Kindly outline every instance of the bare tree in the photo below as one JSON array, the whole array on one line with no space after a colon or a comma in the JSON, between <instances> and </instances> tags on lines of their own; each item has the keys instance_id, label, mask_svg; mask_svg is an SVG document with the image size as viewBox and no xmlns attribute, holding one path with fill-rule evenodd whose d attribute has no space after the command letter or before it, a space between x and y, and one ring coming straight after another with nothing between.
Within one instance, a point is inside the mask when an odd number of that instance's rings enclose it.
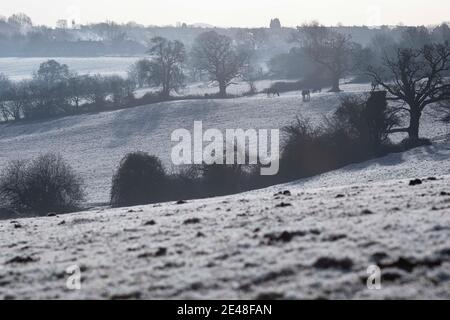
<instances>
[{"instance_id":1,"label":"bare tree","mask_svg":"<svg viewBox=\"0 0 450 320\"><path fill-rule=\"evenodd\" d=\"M332 92L340 92L340 87L339 82L340 80L350 68L349 58L354 44L350 41L350 37L342 34L330 28L323 26L316 22L309 24L305 24L297 28L297 32L293 34L293 41L298 43L304 48L307 55L314 61L325 68L329 73L332 83Z\"/></svg>"},{"instance_id":2,"label":"bare tree","mask_svg":"<svg viewBox=\"0 0 450 320\"><path fill-rule=\"evenodd\" d=\"M179 41L170 41L161 37L156 37L151 40L151 47L148 52L151 57L151 70L150 74L152 82L156 85L161 85L162 89L161 96L166 99L169 98L171 90L178 90L183 85L184 77L182 66L186 58L186 53L184 45Z\"/></svg>"},{"instance_id":3,"label":"bare tree","mask_svg":"<svg viewBox=\"0 0 450 320\"><path fill-rule=\"evenodd\" d=\"M95 75L87 78L86 81L87 87L88 89L86 93L86 100L90 103L94 104L97 109L101 109L105 106L107 102L107 98L110 92L110 89L106 77L99 75Z\"/></svg>"},{"instance_id":4,"label":"bare tree","mask_svg":"<svg viewBox=\"0 0 450 320\"><path fill-rule=\"evenodd\" d=\"M423 26L416 27L408 27L401 33L400 42L400 46L406 48L411 48L418 49L422 48L426 45L432 43L432 37L429 30Z\"/></svg>"},{"instance_id":5,"label":"bare tree","mask_svg":"<svg viewBox=\"0 0 450 320\"><path fill-rule=\"evenodd\" d=\"M0 115L3 119L4 121L8 121L9 119L9 109L8 104L11 88L13 84L12 83L9 79L8 77L1 73L0 74Z\"/></svg>"},{"instance_id":6,"label":"bare tree","mask_svg":"<svg viewBox=\"0 0 450 320\"><path fill-rule=\"evenodd\" d=\"M401 106L395 107L399 111L406 111L409 115L409 127L392 129L390 133L401 132L407 132L412 140L417 140L419 136L420 121L423 111L428 105L439 102L445 101L450 99L450 82L445 79L445 73L450 70L450 48L448 43L445 44L439 44L427 45L420 49L398 49L394 58L386 56L384 60L383 67L379 69L369 68L368 73L374 80L374 86L379 86L386 90L390 95L389 100L404 102Z\"/></svg>"},{"instance_id":7,"label":"bare tree","mask_svg":"<svg viewBox=\"0 0 450 320\"><path fill-rule=\"evenodd\" d=\"M8 23L13 26L18 28L22 31L26 31L30 29L33 25L33 23L30 17L23 13L18 13L11 15L8 19Z\"/></svg>"},{"instance_id":8,"label":"bare tree","mask_svg":"<svg viewBox=\"0 0 450 320\"><path fill-rule=\"evenodd\" d=\"M218 83L220 92L219 93L220 97L226 97L226 90L235 78L239 76L248 60L247 54L244 50L240 51L233 44L232 39L224 35L220 35L214 31L202 33L196 40L193 49L193 63L198 70L205 71L209 74L210 80Z\"/></svg>"},{"instance_id":9,"label":"bare tree","mask_svg":"<svg viewBox=\"0 0 450 320\"><path fill-rule=\"evenodd\" d=\"M65 64L61 64L56 61L52 59L40 64L39 68L34 75L34 79L43 81L47 83L53 83L65 81L70 77L70 72L68 66Z\"/></svg>"},{"instance_id":10,"label":"bare tree","mask_svg":"<svg viewBox=\"0 0 450 320\"><path fill-rule=\"evenodd\" d=\"M10 82L3 92L0 103L1 111L4 120L11 120L16 121L22 119L23 115L24 117L28 108L29 109L33 99L32 94L30 89L32 80L23 80L19 82Z\"/></svg>"},{"instance_id":11,"label":"bare tree","mask_svg":"<svg viewBox=\"0 0 450 320\"><path fill-rule=\"evenodd\" d=\"M128 73L128 78L132 79L136 84L138 88L142 88L151 84L151 67L152 65L150 60L146 59L141 59L136 62L129 68Z\"/></svg>"},{"instance_id":12,"label":"bare tree","mask_svg":"<svg viewBox=\"0 0 450 320\"><path fill-rule=\"evenodd\" d=\"M76 74L74 74L68 79L67 94L71 103L73 103L75 107L75 111L79 111L80 105L84 99L86 99L89 90L88 86L89 82L89 75L84 75L80 76Z\"/></svg>"},{"instance_id":13,"label":"bare tree","mask_svg":"<svg viewBox=\"0 0 450 320\"><path fill-rule=\"evenodd\" d=\"M257 52L256 48L253 43L249 42L244 42L239 45L238 50L240 55L245 59L242 67L240 73L240 77L242 81L246 82L249 86L249 94L253 94L257 93L256 81L263 77L263 71L261 67L257 63Z\"/></svg>"}]
</instances>

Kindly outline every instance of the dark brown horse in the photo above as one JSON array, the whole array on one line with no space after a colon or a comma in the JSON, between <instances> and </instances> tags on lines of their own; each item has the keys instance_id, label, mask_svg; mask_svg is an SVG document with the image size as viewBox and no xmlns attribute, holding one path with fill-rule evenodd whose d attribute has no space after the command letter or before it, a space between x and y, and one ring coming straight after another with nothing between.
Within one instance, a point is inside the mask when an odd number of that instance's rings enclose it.
<instances>
[{"instance_id":1,"label":"dark brown horse","mask_svg":"<svg viewBox=\"0 0 450 320\"><path fill-rule=\"evenodd\" d=\"M272 96L273 98L276 94L279 98L280 97L280 93L277 89L273 88L269 88L268 90L267 88L267 96L270 97Z\"/></svg>"},{"instance_id":2,"label":"dark brown horse","mask_svg":"<svg viewBox=\"0 0 450 320\"><path fill-rule=\"evenodd\" d=\"M304 89L306 90L302 90L302 93L303 101L306 102L311 100L311 91L308 89Z\"/></svg>"}]
</instances>

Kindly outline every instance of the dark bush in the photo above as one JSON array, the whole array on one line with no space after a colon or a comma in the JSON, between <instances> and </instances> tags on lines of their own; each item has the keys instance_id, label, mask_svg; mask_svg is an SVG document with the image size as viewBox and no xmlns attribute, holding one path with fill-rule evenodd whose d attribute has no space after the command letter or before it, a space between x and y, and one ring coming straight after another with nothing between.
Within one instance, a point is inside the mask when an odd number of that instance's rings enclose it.
<instances>
[{"instance_id":1,"label":"dark bush","mask_svg":"<svg viewBox=\"0 0 450 320\"><path fill-rule=\"evenodd\" d=\"M10 163L0 177L0 199L5 207L16 212L35 214L43 214L52 212L57 213L62 213L76 210L81 202L84 198L82 180L63 159L60 155L50 154L46 154L32 161L15 161Z\"/></svg>"},{"instance_id":2,"label":"dark bush","mask_svg":"<svg viewBox=\"0 0 450 320\"><path fill-rule=\"evenodd\" d=\"M202 174L202 165L186 165L180 167L174 172L168 175L168 185L167 189L171 191L168 197L168 200L186 200L193 199L204 198L208 196L205 191L203 187Z\"/></svg>"},{"instance_id":3,"label":"dark bush","mask_svg":"<svg viewBox=\"0 0 450 320\"><path fill-rule=\"evenodd\" d=\"M201 169L202 175L202 186L205 193L208 197L213 196L217 196L236 193L244 191L243 186L245 183L246 174L242 165L227 165L214 164L210 165L203 165Z\"/></svg>"},{"instance_id":4,"label":"dark bush","mask_svg":"<svg viewBox=\"0 0 450 320\"><path fill-rule=\"evenodd\" d=\"M313 128L307 120L302 119L290 126L283 128L286 136L280 163L280 174L286 181L289 180L307 177L338 168L350 162L349 159L353 159L360 158L358 148L360 147L356 139L352 137L343 129L330 122L328 126Z\"/></svg>"},{"instance_id":5,"label":"dark bush","mask_svg":"<svg viewBox=\"0 0 450 320\"><path fill-rule=\"evenodd\" d=\"M366 101L353 97L344 98L341 105L332 118L326 120L324 126L313 128L308 120L302 119L290 126L284 127L285 139L280 164L280 174L283 180L289 180L311 176L339 168L346 165L367 160L371 158L385 154L388 150L390 143L387 132L397 121L396 117L386 110L385 93L381 94L375 93Z\"/></svg>"},{"instance_id":6,"label":"dark bush","mask_svg":"<svg viewBox=\"0 0 450 320\"><path fill-rule=\"evenodd\" d=\"M300 91L304 89L309 89L313 91L321 91L322 89L330 86L329 80L323 78L315 74L307 75L303 80L289 82L281 81L273 83L269 89L264 90L264 94L270 91L276 91L280 93L287 92L296 91Z\"/></svg>"},{"instance_id":7,"label":"dark bush","mask_svg":"<svg viewBox=\"0 0 450 320\"><path fill-rule=\"evenodd\" d=\"M311 171L310 156L317 157L311 151L313 146L319 140L316 138L320 136L320 130L312 127L308 119L300 119L298 118L296 123L283 128L285 138L284 145L281 157L280 168L280 175L287 178L289 177L294 179L302 177L313 173L307 173Z\"/></svg>"},{"instance_id":8,"label":"dark bush","mask_svg":"<svg viewBox=\"0 0 450 320\"><path fill-rule=\"evenodd\" d=\"M122 160L113 178L111 193L111 205L115 207L129 206L161 202L168 198L167 191L168 180L163 166L158 158L143 152L134 152L126 155Z\"/></svg>"},{"instance_id":9,"label":"dark bush","mask_svg":"<svg viewBox=\"0 0 450 320\"><path fill-rule=\"evenodd\" d=\"M300 79L313 72L319 72L318 67L305 53L303 49L297 48L292 48L289 53L285 53L276 55L269 60L268 63L269 70L272 77L280 79Z\"/></svg>"},{"instance_id":10,"label":"dark bush","mask_svg":"<svg viewBox=\"0 0 450 320\"><path fill-rule=\"evenodd\" d=\"M389 131L395 126L399 124L399 119L396 114L387 109L386 91L380 91L378 92L372 92L368 99L364 100L356 96L348 96L344 98L332 121L334 126L346 132L349 136L358 141L362 148L366 148L368 153L373 152L375 156L381 152L383 144L388 142Z\"/></svg>"}]
</instances>

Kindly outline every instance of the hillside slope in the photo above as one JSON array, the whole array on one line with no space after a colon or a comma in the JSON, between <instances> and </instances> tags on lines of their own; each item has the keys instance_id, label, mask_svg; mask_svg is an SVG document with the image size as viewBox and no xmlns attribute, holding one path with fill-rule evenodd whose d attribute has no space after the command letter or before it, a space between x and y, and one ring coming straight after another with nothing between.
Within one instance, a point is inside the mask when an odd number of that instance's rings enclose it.
<instances>
[{"instance_id":1,"label":"hillside slope","mask_svg":"<svg viewBox=\"0 0 450 320\"><path fill-rule=\"evenodd\" d=\"M331 93L313 94L311 102L303 103L298 93L287 93L278 98L268 98L264 94L253 97L222 100L198 100L169 102L104 113L81 115L46 121L27 123L0 125L0 169L13 159L31 158L48 151L61 153L77 171L81 173L86 183L88 202L108 202L112 175L122 157L128 152L140 150L159 156L167 168L171 170L170 154L172 145L170 137L173 130L183 128L192 130L194 121L203 121L204 128L231 129L261 129L281 128L293 122L297 116L310 118L314 123L320 123L324 116L332 114L339 104L341 96L347 93L356 93L370 89L367 85L347 85L342 87L346 92L339 95ZM425 114L422 126L422 135L431 138L439 137L449 133L448 126L436 125L433 117Z\"/></svg>"},{"instance_id":2,"label":"hillside slope","mask_svg":"<svg viewBox=\"0 0 450 320\"><path fill-rule=\"evenodd\" d=\"M308 179L232 196L192 201L182 204L168 203L130 208L110 209L102 206L85 212L53 217L0 221L0 298L78 298L123 299L146 298L168 299L187 298L217 299L292 298L431 298L450 299L450 133L447 126L437 125L433 116L426 114L422 128L423 135L433 139L433 146L420 148L353 165ZM112 169L125 151L140 148L157 154L168 164L167 147L171 130L180 126L190 127L194 120L204 119L208 125L221 128L281 126L290 122L296 114L309 115L318 123L324 114L331 113L340 101L333 95L326 93L315 98L311 104L299 103L298 96L286 95L279 99L260 97L232 100L179 102L95 115L74 117L33 124L0 127L2 163L25 152L31 155L48 150L61 151L87 179L91 201L106 199ZM373 291L366 288L367 268L375 263L382 271L382 289ZM75 265L81 268L82 290L73 291L66 289L67 268ZM422 178L421 184L410 186L410 179ZM247 118L240 116L245 108Z\"/></svg>"},{"instance_id":3,"label":"hillside slope","mask_svg":"<svg viewBox=\"0 0 450 320\"><path fill-rule=\"evenodd\" d=\"M313 189L292 185L286 195L278 195L267 190L258 194L251 193L179 204L166 203L158 205L116 209L103 209L57 217L37 218L0 222L0 298L76 298L123 299L146 298L156 299L199 298L204 299L271 298L450 298L450 175L423 180L421 185L409 186L409 180L401 180ZM367 268L376 263L382 270L382 289L376 292L366 288ZM74 265L81 267L82 286L80 291L71 291L66 288L67 268ZM279 186L278 191L285 191L286 186Z\"/></svg>"}]
</instances>

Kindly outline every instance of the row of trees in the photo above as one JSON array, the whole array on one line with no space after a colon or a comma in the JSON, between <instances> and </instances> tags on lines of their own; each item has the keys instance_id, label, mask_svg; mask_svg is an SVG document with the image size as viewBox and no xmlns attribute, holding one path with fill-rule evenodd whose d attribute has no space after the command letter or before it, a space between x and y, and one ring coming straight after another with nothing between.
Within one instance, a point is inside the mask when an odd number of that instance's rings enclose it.
<instances>
[{"instance_id":1,"label":"row of trees","mask_svg":"<svg viewBox=\"0 0 450 320\"><path fill-rule=\"evenodd\" d=\"M67 65L61 64L54 60L50 60L41 64L31 79L18 82L13 82L4 76L0 76L0 117L4 121L26 119L39 119L62 115L73 114L85 111L97 111L110 106L120 106L133 99L134 84L129 80L116 76L100 76L78 75L70 71Z\"/></svg>"},{"instance_id":2,"label":"row of trees","mask_svg":"<svg viewBox=\"0 0 450 320\"><path fill-rule=\"evenodd\" d=\"M113 107L128 106L135 99L134 92L137 87L160 87L159 100L168 100L173 91L177 92L184 86L186 78L185 72L188 60L197 72L203 73L209 81L217 83L219 88L219 97L227 97L226 89L238 76L252 84L256 78L255 70L252 66L252 52L251 47L237 45L228 37L212 31L201 34L196 40L191 54L187 53L184 44L176 40L172 41L161 37L156 37L151 40L148 52L149 58L138 61L132 68L127 79L117 76L79 75L69 70L67 65L61 64L54 60L45 61L34 74L32 79L14 83L4 76L0 76L0 116L5 121L12 120L45 118L88 111L97 111Z\"/></svg>"},{"instance_id":3,"label":"row of trees","mask_svg":"<svg viewBox=\"0 0 450 320\"><path fill-rule=\"evenodd\" d=\"M392 107L396 113L405 114L409 119L409 126L402 128L392 128L389 133L403 132L407 133L411 139L416 141L419 139L420 121L425 108L436 103L450 103L450 81L448 77L450 70L450 45L447 41L445 44L437 44L425 45L421 48L417 49L409 48L398 49L393 57L386 56L380 68L369 67L368 74L372 77L374 87L379 87L384 90L389 94L388 100L398 102Z\"/></svg>"},{"instance_id":4,"label":"row of trees","mask_svg":"<svg viewBox=\"0 0 450 320\"><path fill-rule=\"evenodd\" d=\"M340 81L344 76L363 72L372 82L374 87L384 90L388 93L388 100L398 102L391 106L394 113L409 119L409 126L391 128L388 133L406 132L413 141L419 140L420 120L423 112L426 107L433 104L450 101L450 32L445 32L448 28L442 28L443 39L437 42L428 29L422 27L414 28L407 28L399 41L389 41L389 38L375 38L373 43L378 43L378 54L374 54L370 48L363 48L350 40L352 38L315 22L303 25L293 35L292 40L300 45L298 52L316 64L316 68L327 75L330 80L332 92L340 92Z\"/></svg>"},{"instance_id":5,"label":"row of trees","mask_svg":"<svg viewBox=\"0 0 450 320\"><path fill-rule=\"evenodd\" d=\"M156 37L152 39L148 50L149 58L139 61L133 67L128 80L119 77L81 76L72 73L66 65L62 65L52 60L43 63L32 79L14 84L4 77L0 77L0 113L4 120L17 120L23 118L39 118L79 112L88 106L98 111L108 106L118 107L127 106L133 99L136 86L160 87L159 99L168 100L173 91L177 91L185 85L187 64L194 70L219 86L219 97L227 97L227 87L239 78L250 83L254 92L253 83L258 76L254 55L255 45L234 42L231 38L213 31L203 33L197 37L192 48L188 54L185 45L179 41ZM353 42L350 37L317 23L300 26L291 39L299 44L298 53L307 57L309 62L303 66L309 67L312 73L315 69L321 76L313 75L309 77L328 78L333 92L340 91L340 79L350 73L355 74L355 69L362 70L372 81L375 87L380 87L389 93L388 99L401 102L392 106L395 112L409 116L409 127L391 128L390 133L405 132L413 139L418 139L421 115L425 108L430 105L450 100L450 49L449 42L434 43L421 28L407 29L401 44L385 42L379 49L384 54L378 59L374 59L370 52ZM423 46L406 47L409 38L423 41ZM382 39L376 39L380 44Z\"/></svg>"},{"instance_id":6,"label":"row of trees","mask_svg":"<svg viewBox=\"0 0 450 320\"><path fill-rule=\"evenodd\" d=\"M208 81L216 83L219 88L219 97L226 97L228 86L239 77L249 82L254 78L254 68L252 64L253 47L249 45L236 45L231 38L213 31L200 34L195 41L192 50L189 55L183 43L175 40L171 41L161 37L152 38L149 51L148 49L149 58L138 61L131 69L129 74L139 86L161 86L161 96L167 99L172 91L177 91L184 85L186 77L185 72L188 62L194 73L205 75Z\"/></svg>"},{"instance_id":7,"label":"row of trees","mask_svg":"<svg viewBox=\"0 0 450 320\"><path fill-rule=\"evenodd\" d=\"M291 78L296 79L308 77L315 73L326 74L333 86L333 91L340 90L338 80L348 76L356 77L355 81L370 81L366 74L368 66L377 67L382 66L386 55L394 57L398 49L403 48L421 49L426 45L450 41L450 28L447 24L443 24L433 29L424 27L404 27L399 30L395 29L383 28L374 35L364 44L352 37L351 32L344 32L340 27L326 27L315 22L298 27L296 32L292 33L290 42L295 45L289 52L273 56L268 63L272 76L276 78Z\"/></svg>"}]
</instances>

